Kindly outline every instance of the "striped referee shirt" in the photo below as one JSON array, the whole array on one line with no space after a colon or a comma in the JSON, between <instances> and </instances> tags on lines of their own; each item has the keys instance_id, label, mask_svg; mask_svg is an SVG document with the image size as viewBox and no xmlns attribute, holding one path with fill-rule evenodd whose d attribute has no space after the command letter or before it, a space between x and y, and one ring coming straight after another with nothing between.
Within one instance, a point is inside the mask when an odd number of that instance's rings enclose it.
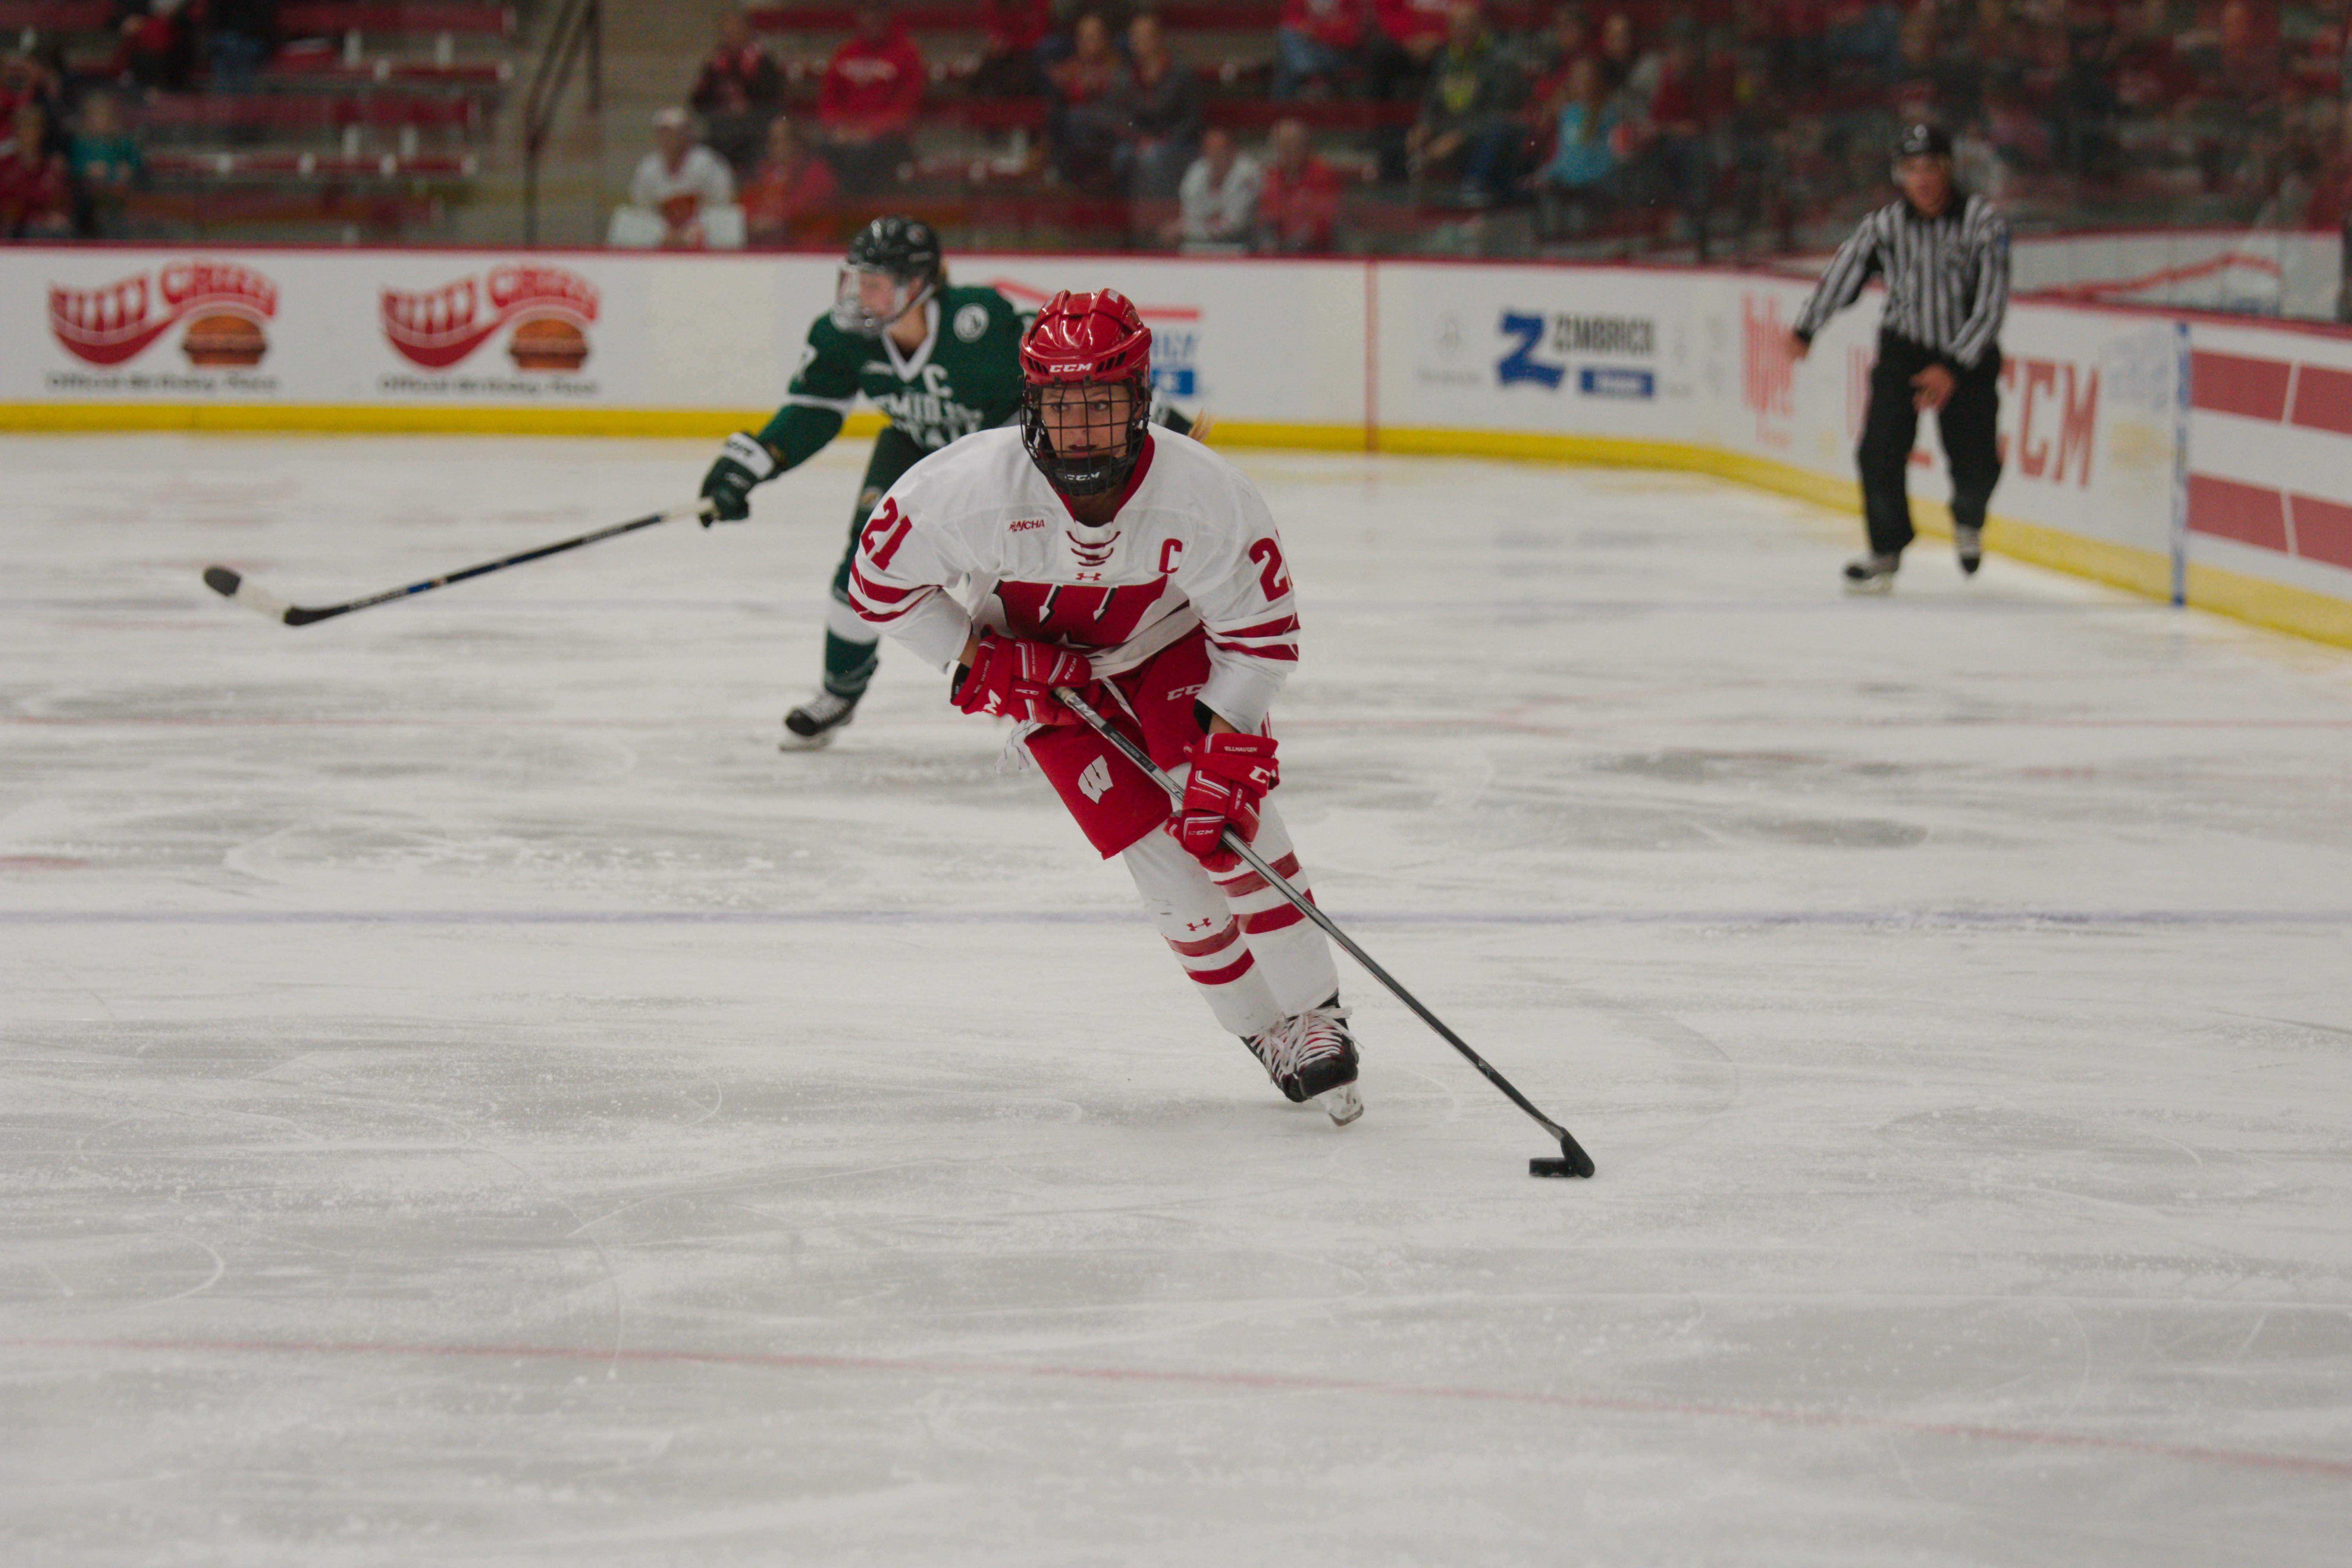
<instances>
[{"instance_id":1,"label":"striped referee shirt","mask_svg":"<svg viewBox=\"0 0 2352 1568\"><path fill-rule=\"evenodd\" d=\"M1794 325L1795 333L1809 342L1832 315L1853 302L1872 276L1884 276L1888 291L1881 329L1931 350L1957 369L1974 369L1994 345L2005 313L2009 282L2009 229L2005 219L1987 198L1955 189L1941 216L1930 218L1902 199L1871 214L1842 245Z\"/></svg>"}]
</instances>

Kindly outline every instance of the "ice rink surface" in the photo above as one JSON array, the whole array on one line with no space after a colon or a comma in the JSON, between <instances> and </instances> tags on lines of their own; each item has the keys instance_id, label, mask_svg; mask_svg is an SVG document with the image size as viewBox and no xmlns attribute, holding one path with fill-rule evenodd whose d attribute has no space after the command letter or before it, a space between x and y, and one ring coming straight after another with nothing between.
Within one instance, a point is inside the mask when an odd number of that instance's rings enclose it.
<instances>
[{"instance_id":1,"label":"ice rink surface","mask_svg":"<svg viewBox=\"0 0 2352 1568\"><path fill-rule=\"evenodd\" d=\"M1839 596L1850 519L1693 478L1425 460L1238 453L1281 519L1304 603L1307 658L1280 710L1287 812L1325 906L1595 1153L1591 1183L1529 1180L1541 1134L1345 961L1370 1110L1347 1131L1285 1104L1179 977L1118 866L1097 862L1036 774L996 772L1002 731L948 709L941 678L898 655L835 751L780 756L776 721L811 685L821 604L864 454L848 442L762 492L751 527L670 527L301 631L268 624L200 587L214 560L304 603L382 588L689 498L710 443L100 437L0 440L9 577L0 595L0 1561L26 1564L2157 1564L2352 1562L2352 657L1995 560L1970 584L1925 541L1885 602Z\"/></svg>"}]
</instances>

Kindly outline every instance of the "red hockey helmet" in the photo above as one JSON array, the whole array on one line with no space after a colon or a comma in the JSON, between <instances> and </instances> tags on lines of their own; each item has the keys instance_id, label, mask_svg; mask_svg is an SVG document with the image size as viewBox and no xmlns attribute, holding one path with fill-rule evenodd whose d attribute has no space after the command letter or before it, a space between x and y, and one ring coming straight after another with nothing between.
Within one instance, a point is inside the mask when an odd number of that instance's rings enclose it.
<instances>
[{"instance_id":1,"label":"red hockey helmet","mask_svg":"<svg viewBox=\"0 0 2352 1568\"><path fill-rule=\"evenodd\" d=\"M1076 497L1107 493L1122 485L1141 456L1150 413L1150 331L1133 303L1114 290L1083 293L1062 291L1047 301L1021 342L1020 356L1024 383L1021 414L1022 437L1034 460L1059 492ZM1075 390L1123 387L1129 393L1123 418L1108 400ZM1045 416L1049 395L1055 408L1052 430ZM1069 450L1057 450L1055 431Z\"/></svg>"}]
</instances>

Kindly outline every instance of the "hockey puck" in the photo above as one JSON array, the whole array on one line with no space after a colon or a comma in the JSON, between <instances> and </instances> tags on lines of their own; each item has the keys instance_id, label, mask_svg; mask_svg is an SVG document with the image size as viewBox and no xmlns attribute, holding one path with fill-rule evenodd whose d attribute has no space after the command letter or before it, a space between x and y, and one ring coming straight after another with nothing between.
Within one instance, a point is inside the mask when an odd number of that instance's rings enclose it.
<instances>
[{"instance_id":1,"label":"hockey puck","mask_svg":"<svg viewBox=\"0 0 2352 1568\"><path fill-rule=\"evenodd\" d=\"M224 597L235 597L241 584L241 574L225 566L213 565L204 569L203 579L206 585Z\"/></svg>"}]
</instances>

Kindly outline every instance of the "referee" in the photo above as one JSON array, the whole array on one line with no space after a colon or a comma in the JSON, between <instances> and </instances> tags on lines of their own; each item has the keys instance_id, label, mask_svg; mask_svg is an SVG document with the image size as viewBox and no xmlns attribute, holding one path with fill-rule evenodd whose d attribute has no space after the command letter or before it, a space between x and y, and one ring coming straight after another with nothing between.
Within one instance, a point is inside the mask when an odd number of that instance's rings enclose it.
<instances>
[{"instance_id":1,"label":"referee","mask_svg":"<svg viewBox=\"0 0 2352 1568\"><path fill-rule=\"evenodd\" d=\"M1963 574L1974 574L1981 560L1981 533L1990 496L2001 473L1994 433L2001 357L1997 340L2008 300L2009 235L2006 221L1985 197L1960 190L1953 181L1950 137L1939 127L1924 123L1909 126L1898 139L1892 174L1904 197L1868 216L1839 249L1791 331L1791 353L1801 360L1829 317L1853 302L1873 275L1884 277L1887 294L1858 458L1869 549L1843 569L1850 590L1880 594L1890 590L1902 552L1914 539L1907 498L1907 467L1920 413L1935 412L1953 484L1951 512L1956 552Z\"/></svg>"}]
</instances>

